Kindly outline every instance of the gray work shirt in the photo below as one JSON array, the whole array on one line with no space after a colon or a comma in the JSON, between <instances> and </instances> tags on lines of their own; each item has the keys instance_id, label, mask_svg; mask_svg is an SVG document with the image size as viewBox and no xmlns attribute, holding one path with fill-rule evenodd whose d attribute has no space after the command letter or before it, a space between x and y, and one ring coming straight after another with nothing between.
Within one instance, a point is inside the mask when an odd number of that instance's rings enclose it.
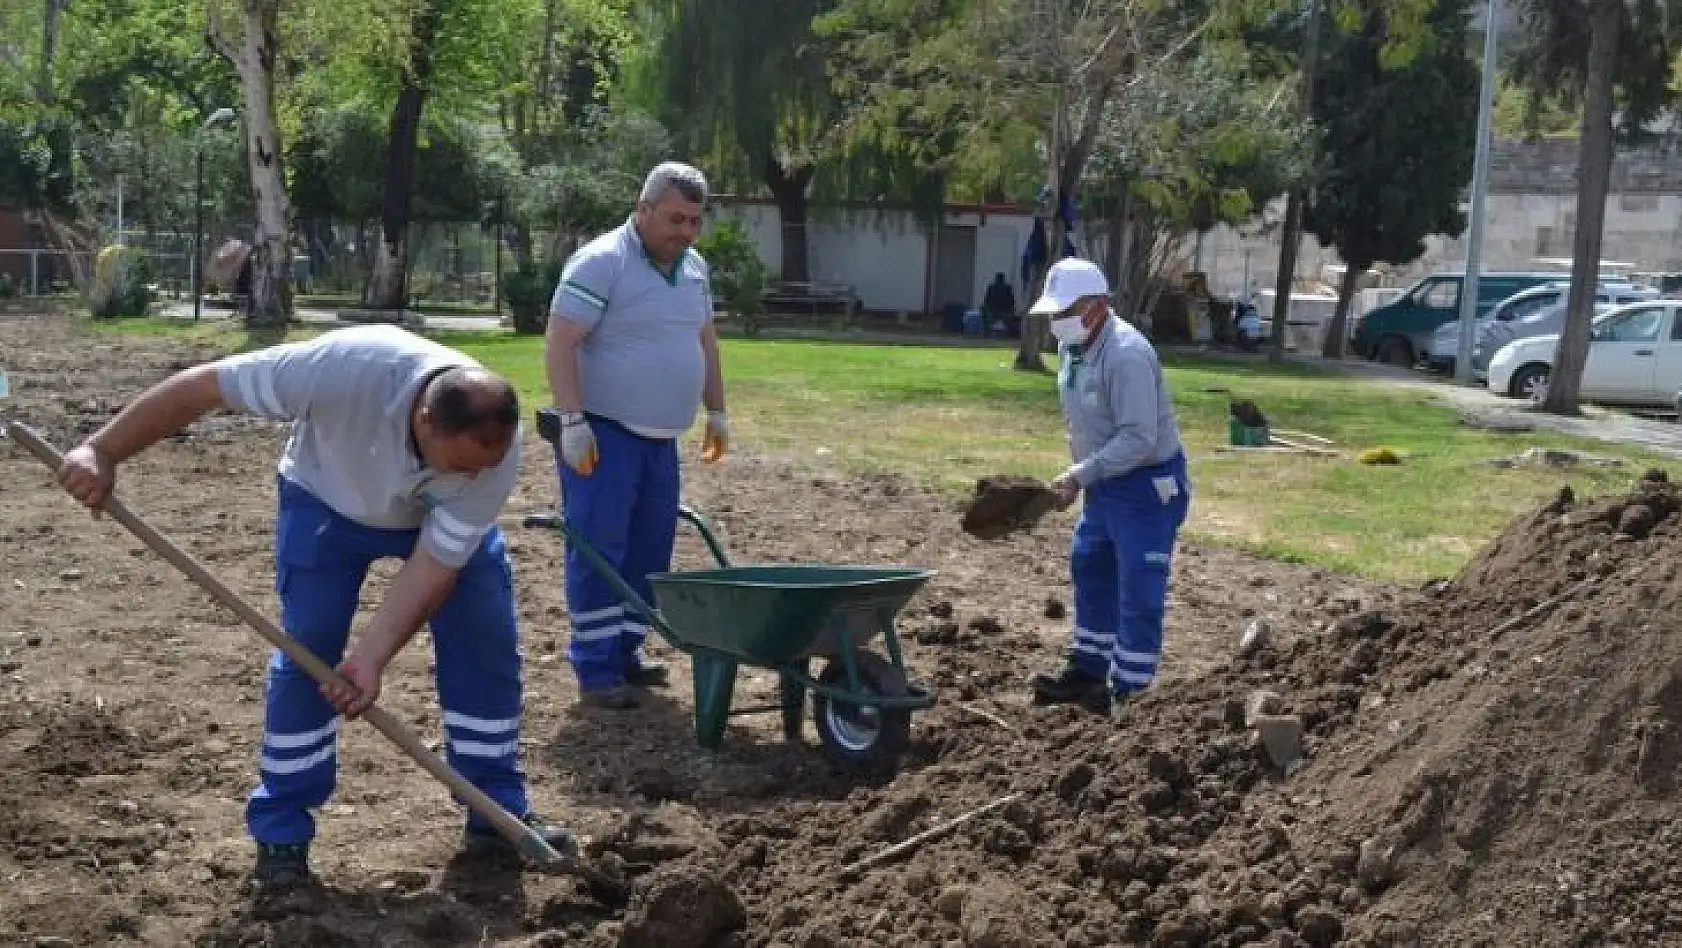
<instances>
[{"instance_id":1,"label":"gray work shirt","mask_svg":"<svg viewBox=\"0 0 1682 948\"><path fill-rule=\"evenodd\" d=\"M279 474L303 487L344 518L372 528L421 528L419 545L442 564L456 568L465 565L496 520L517 482L521 461L521 432L517 429L507 453L498 465L475 476L441 473L427 468L412 446L411 413L420 390L432 374L447 367L479 365L464 354L390 325L338 329L311 339L232 356L217 362L217 378L224 401L235 410L292 423L291 437L279 462Z\"/></svg>"},{"instance_id":2,"label":"gray work shirt","mask_svg":"<svg viewBox=\"0 0 1682 948\"><path fill-rule=\"evenodd\" d=\"M1084 348L1061 346L1058 389L1070 436L1074 475L1082 487L1173 459L1182 449L1175 413L1154 348L1141 332L1112 314Z\"/></svg>"},{"instance_id":3,"label":"gray work shirt","mask_svg":"<svg viewBox=\"0 0 1682 948\"><path fill-rule=\"evenodd\" d=\"M593 239L570 256L552 297L550 314L584 326L590 331L578 349L578 377L583 410L615 421L638 433L653 438L677 438L692 425L700 405L705 379L705 360L699 333L713 318L708 266L697 252L690 249L665 273L648 257L632 220Z\"/></svg>"}]
</instances>

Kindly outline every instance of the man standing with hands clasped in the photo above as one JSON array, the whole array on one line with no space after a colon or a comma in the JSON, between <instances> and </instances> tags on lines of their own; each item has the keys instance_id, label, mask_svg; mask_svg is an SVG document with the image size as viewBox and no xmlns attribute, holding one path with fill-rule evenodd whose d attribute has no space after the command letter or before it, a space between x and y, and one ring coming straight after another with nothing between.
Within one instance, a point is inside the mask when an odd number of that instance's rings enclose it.
<instances>
[{"instance_id":1,"label":"man standing with hands clasped","mask_svg":"<svg viewBox=\"0 0 1682 948\"><path fill-rule=\"evenodd\" d=\"M1112 704L1150 686L1160 662L1166 597L1176 536L1188 513L1190 485L1176 419L1155 350L1145 336L1110 310L1108 283L1101 270L1089 261L1071 258L1059 261L1048 273L1044 293L1030 311L1050 316L1050 327L1060 344L1059 392L1075 463L1051 484L1066 506L1084 492L1085 502L1072 539L1070 561L1075 603L1073 643L1065 666L1058 673L1034 675L1031 688L1038 703L1078 703L1107 714Z\"/></svg>"},{"instance_id":2,"label":"man standing with hands clasped","mask_svg":"<svg viewBox=\"0 0 1682 948\"><path fill-rule=\"evenodd\" d=\"M689 165L667 162L649 172L632 218L580 248L568 261L552 297L544 357L554 406L561 416L558 458L564 516L645 601L654 601L647 575L670 569L680 497L680 472L676 441L692 424L700 402L708 409L701 460L714 463L724 455L728 439L723 382L706 261L690 247L700 233L707 192L705 176ZM642 647L649 630L575 549L568 549L565 564L566 592L572 627L568 651L586 705L616 709L636 706L635 689L665 682L666 667L645 657Z\"/></svg>"}]
</instances>

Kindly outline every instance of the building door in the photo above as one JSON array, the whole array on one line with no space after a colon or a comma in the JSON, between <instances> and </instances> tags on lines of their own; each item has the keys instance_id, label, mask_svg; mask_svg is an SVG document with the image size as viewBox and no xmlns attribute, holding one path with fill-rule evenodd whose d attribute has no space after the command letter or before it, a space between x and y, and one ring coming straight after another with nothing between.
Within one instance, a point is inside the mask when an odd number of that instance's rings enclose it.
<instances>
[{"instance_id":1,"label":"building door","mask_svg":"<svg viewBox=\"0 0 1682 948\"><path fill-rule=\"evenodd\" d=\"M977 229L972 226L943 226L938 231L933 304L937 311L950 304L956 304L967 310L978 304L974 296Z\"/></svg>"}]
</instances>

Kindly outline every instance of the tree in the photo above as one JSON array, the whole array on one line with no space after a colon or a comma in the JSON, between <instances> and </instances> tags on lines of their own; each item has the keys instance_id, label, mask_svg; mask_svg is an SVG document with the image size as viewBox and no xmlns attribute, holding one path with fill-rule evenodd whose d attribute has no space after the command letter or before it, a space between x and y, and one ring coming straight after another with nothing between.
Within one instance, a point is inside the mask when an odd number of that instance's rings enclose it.
<instances>
[{"instance_id":1,"label":"tree","mask_svg":"<svg viewBox=\"0 0 1682 948\"><path fill-rule=\"evenodd\" d=\"M1087 164L1114 99L1139 78L1191 54L1211 20L1208 4L1132 3L1104 0L1075 4L1062 0L844 0L828 27L845 34L848 53L864 72L872 101L914 118L921 130L961 126L964 139L1004 141L1025 127L1035 129L1046 207L1051 222L1046 247L1063 248L1065 216L1054 211L1077 206ZM1025 319L1015 365L1022 371L1043 371L1044 319ZM896 21L910 26L885 32L875 27ZM1047 266L1034 279L1036 294Z\"/></svg>"},{"instance_id":2,"label":"tree","mask_svg":"<svg viewBox=\"0 0 1682 948\"><path fill-rule=\"evenodd\" d=\"M423 0L412 17L409 54L401 68L402 77L391 113L387 139L387 156L381 212L381 230L373 266L364 290L363 305L372 309L401 310L407 305L409 232L415 165L424 105L434 77L434 52L432 48L446 0Z\"/></svg>"},{"instance_id":3,"label":"tree","mask_svg":"<svg viewBox=\"0 0 1682 948\"><path fill-rule=\"evenodd\" d=\"M1598 283L1604 216L1614 142L1641 139L1652 120L1674 107L1678 90L1671 80L1682 26L1661 0L1526 0L1523 11L1527 34L1520 49L1518 77L1531 89L1532 116L1550 93L1568 107L1580 105L1582 113L1579 141L1577 215L1567 321L1559 340L1542 409L1555 414L1577 414L1582 371L1587 358L1592 326L1594 289Z\"/></svg>"},{"instance_id":4,"label":"tree","mask_svg":"<svg viewBox=\"0 0 1682 948\"><path fill-rule=\"evenodd\" d=\"M781 279L799 282L809 280L808 238L809 188L820 163L836 151L842 116L827 73L830 44L813 30L814 19L832 10L834 0L733 0L729 1L675 0L667 5L659 60L661 117L687 152L707 156L719 181L758 181L776 200L781 226Z\"/></svg>"},{"instance_id":5,"label":"tree","mask_svg":"<svg viewBox=\"0 0 1682 948\"><path fill-rule=\"evenodd\" d=\"M1109 218L1105 269L1115 290L1115 308L1122 317L1144 324L1166 286L1166 271L1177 262L1185 233L1206 231L1221 223L1237 227L1254 218L1261 207L1306 175L1313 152L1308 124L1291 110L1280 106L1281 82L1260 82L1245 59L1218 43L1208 43L1193 60L1168 64L1138 79L1119 94L1101 130L1083 189L1092 196L1093 215Z\"/></svg>"},{"instance_id":6,"label":"tree","mask_svg":"<svg viewBox=\"0 0 1682 948\"><path fill-rule=\"evenodd\" d=\"M1355 28L1348 31L1335 27L1327 35L1311 112L1319 132L1318 172L1304 207L1304 226L1324 246L1335 247L1346 267L1322 354L1327 358L1341 358L1349 306L1361 275L1377 260L1403 265L1425 252L1424 237L1434 234L1459 235L1466 224L1458 205L1470 175L1475 141L1478 74L1465 52L1468 0L1436 0L1426 25L1429 30L1405 65L1387 66L1382 53L1392 30L1385 5L1368 0Z\"/></svg>"},{"instance_id":7,"label":"tree","mask_svg":"<svg viewBox=\"0 0 1682 948\"><path fill-rule=\"evenodd\" d=\"M251 290L246 319L254 328L283 326L291 319L293 294L289 245L291 214L282 163L282 142L277 121L275 83L276 63L280 54L278 34L282 0L240 0L241 41L234 46L223 27L217 0L210 1L206 39L238 73L244 97L243 119L247 137L247 155L256 214L255 229L250 258Z\"/></svg>"}]
</instances>

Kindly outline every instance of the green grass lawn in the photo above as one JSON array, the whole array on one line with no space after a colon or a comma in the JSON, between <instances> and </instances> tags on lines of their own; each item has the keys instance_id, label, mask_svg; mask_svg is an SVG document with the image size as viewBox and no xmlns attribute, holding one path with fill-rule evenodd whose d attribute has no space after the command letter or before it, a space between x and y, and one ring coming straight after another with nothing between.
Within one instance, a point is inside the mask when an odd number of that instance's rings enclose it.
<instances>
[{"instance_id":1,"label":"green grass lawn","mask_svg":"<svg viewBox=\"0 0 1682 948\"><path fill-rule=\"evenodd\" d=\"M1381 579L1410 582L1451 574L1512 518L1569 482L1581 495L1620 489L1648 466L1666 467L1671 459L1611 444L1538 434L1498 434L1461 427L1455 414L1426 393L1309 369L1168 357L1167 372L1191 458L1194 494L1188 536ZM728 339L723 347L734 440L740 450L784 456L804 465L856 472L898 472L954 492L966 492L979 475L1008 472L1055 476L1069 461L1052 377L1012 372L1010 351L974 349ZM1215 451L1226 440L1227 401L1234 397L1255 399L1275 427L1312 431L1338 442L1339 458ZM514 380L530 404L548 401L539 339L499 333L434 333ZM1538 444L1629 458L1626 469L1565 474L1491 468L1486 461ZM225 323L182 328L153 320L119 323L121 331L185 333L232 346L263 344L278 337L229 332ZM1393 447L1405 455L1398 466L1365 466L1353 460L1357 450L1378 445Z\"/></svg>"}]
</instances>

